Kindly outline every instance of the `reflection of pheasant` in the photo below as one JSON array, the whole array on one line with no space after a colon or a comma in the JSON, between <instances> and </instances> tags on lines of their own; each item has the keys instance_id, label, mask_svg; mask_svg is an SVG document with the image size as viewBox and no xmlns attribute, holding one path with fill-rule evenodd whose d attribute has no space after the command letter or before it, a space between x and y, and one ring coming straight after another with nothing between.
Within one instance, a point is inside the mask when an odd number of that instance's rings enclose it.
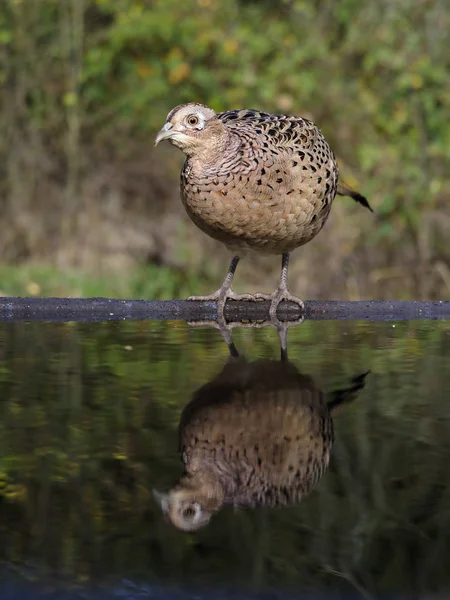
<instances>
[{"instance_id":1,"label":"reflection of pheasant","mask_svg":"<svg viewBox=\"0 0 450 600\"><path fill-rule=\"evenodd\" d=\"M294 365L287 361L259 360L250 364L243 358L232 357L220 374L197 391L182 413L179 429L180 443L185 472L174 488L167 494L155 493L167 517L178 528L187 531L199 530L224 504L239 506L268 506L285 505L298 502L312 490L328 466L333 440L333 424L323 393L316 387L312 379L299 373ZM350 388L335 393L330 407L352 398L352 394L363 387L365 374L354 380Z\"/></svg>"}]
</instances>

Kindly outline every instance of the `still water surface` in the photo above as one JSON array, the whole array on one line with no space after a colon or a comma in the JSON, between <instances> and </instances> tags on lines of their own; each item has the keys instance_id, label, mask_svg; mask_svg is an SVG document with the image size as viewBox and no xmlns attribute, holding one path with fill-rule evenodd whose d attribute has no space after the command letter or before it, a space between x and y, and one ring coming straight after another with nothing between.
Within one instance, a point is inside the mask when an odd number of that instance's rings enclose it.
<instances>
[{"instance_id":1,"label":"still water surface","mask_svg":"<svg viewBox=\"0 0 450 600\"><path fill-rule=\"evenodd\" d=\"M450 592L450 322L307 322L289 330L288 361L281 362L276 332L271 328L234 330L233 336L240 358L231 358L218 330L191 327L181 322L133 322L88 324L62 323L13 323L0 325L0 598L95 598L252 598L434 596ZM174 518L167 495L178 484L184 498L195 499ZM200 501L191 479L180 483L183 467L179 436L188 472L197 472L196 485L207 491ZM195 532L179 530L188 520Z\"/></svg>"}]
</instances>

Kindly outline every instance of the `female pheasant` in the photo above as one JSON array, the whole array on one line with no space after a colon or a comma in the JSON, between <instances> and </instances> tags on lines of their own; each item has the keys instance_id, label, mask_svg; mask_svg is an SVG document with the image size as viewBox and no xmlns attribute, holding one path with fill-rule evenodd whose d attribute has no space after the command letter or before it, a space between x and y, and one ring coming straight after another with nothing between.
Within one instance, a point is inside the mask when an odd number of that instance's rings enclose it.
<instances>
[{"instance_id":1,"label":"female pheasant","mask_svg":"<svg viewBox=\"0 0 450 600\"><path fill-rule=\"evenodd\" d=\"M220 289L209 296L191 296L190 300L217 300L218 320L225 324L224 309L227 298L249 300L271 300L270 317L277 323L277 306L283 299L297 303L303 313L303 301L289 293L287 282L289 253L313 239L326 223L335 194L349 195L363 205L372 210L364 197L338 182L338 170L334 154L319 129L310 120L294 116L271 114L249 109L227 111L218 114L203 104L191 103L178 106L168 114L166 123L156 136L155 145L166 138L187 155L181 174L181 199L189 216L199 228L212 237L224 243L233 255L226 277ZM266 254L282 254L282 268L278 289L271 296L262 293L236 295L232 289L232 281L239 259L249 251Z\"/></svg>"}]
</instances>

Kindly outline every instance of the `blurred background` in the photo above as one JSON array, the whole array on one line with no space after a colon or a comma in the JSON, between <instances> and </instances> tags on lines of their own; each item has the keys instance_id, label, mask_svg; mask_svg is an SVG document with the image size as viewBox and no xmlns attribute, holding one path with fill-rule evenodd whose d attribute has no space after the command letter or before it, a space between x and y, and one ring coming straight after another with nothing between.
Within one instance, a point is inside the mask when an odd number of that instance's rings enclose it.
<instances>
[{"instance_id":1,"label":"blurred background","mask_svg":"<svg viewBox=\"0 0 450 600\"><path fill-rule=\"evenodd\" d=\"M315 240L295 253L290 276L291 291L305 298L350 299L442 299L450 295L450 54L448 50L450 11L446 0L3 0L0 5L0 294L174 298L213 290L223 279L229 258L226 250L191 225L179 200L178 178L184 155L167 144L153 149L154 136L173 106L188 101L204 102L218 111L242 107L297 114L313 119L329 140L338 158L342 179L368 197L376 213L375 217L349 199L337 198L328 223ZM236 291L273 291L279 270L279 257L243 261L236 276Z\"/></svg>"}]
</instances>

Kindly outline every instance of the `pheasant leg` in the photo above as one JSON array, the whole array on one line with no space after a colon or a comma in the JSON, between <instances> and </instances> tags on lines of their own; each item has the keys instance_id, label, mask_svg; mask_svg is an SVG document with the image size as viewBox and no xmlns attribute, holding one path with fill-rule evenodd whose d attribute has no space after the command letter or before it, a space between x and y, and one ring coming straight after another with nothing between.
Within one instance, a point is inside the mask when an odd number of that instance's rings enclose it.
<instances>
[{"instance_id":1,"label":"pheasant leg","mask_svg":"<svg viewBox=\"0 0 450 600\"><path fill-rule=\"evenodd\" d=\"M217 301L218 319L221 324L225 324L224 310L227 300L230 299L238 301L249 301L270 300L273 296L259 293L253 294L236 294L232 288L232 283L236 268L240 259L239 256L234 256L231 261L227 274L220 288L211 294L202 296L192 296L187 299L190 301Z\"/></svg>"},{"instance_id":2,"label":"pheasant leg","mask_svg":"<svg viewBox=\"0 0 450 600\"><path fill-rule=\"evenodd\" d=\"M217 301L218 317L219 321L225 322L224 313L225 304L228 298L234 298L236 295L232 289L232 282L239 260L239 256L234 256L231 261L227 274L220 288L210 295L200 296L192 296L187 299L191 301Z\"/></svg>"},{"instance_id":3,"label":"pheasant leg","mask_svg":"<svg viewBox=\"0 0 450 600\"><path fill-rule=\"evenodd\" d=\"M305 306L303 301L289 292L287 284L289 257L289 253L284 253L282 256L282 267L280 281L277 290L271 295L271 305L269 311L270 318L277 326L281 324L277 316L277 310L280 303L284 300L290 301L297 304L303 314Z\"/></svg>"}]
</instances>

